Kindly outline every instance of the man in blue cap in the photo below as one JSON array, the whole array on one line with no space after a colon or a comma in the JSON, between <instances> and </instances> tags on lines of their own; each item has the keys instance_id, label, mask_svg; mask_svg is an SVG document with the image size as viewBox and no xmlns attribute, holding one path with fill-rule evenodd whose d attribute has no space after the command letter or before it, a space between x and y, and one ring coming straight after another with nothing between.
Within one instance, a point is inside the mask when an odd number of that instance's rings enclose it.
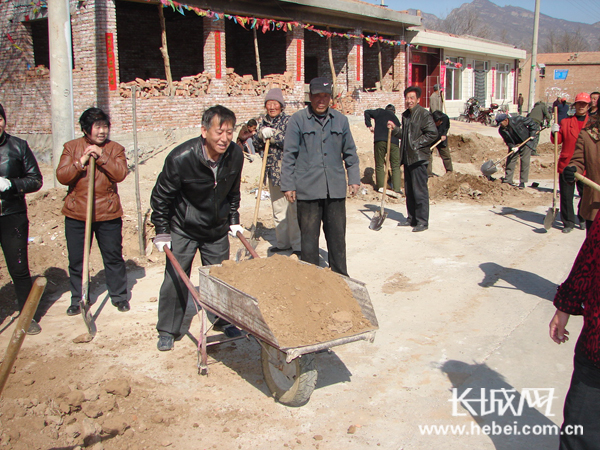
<instances>
[{"instance_id":1,"label":"man in blue cap","mask_svg":"<svg viewBox=\"0 0 600 450\"><path fill-rule=\"evenodd\" d=\"M501 113L496 116L496 121L499 126L499 133L508 147L512 154L508 157L506 167L505 176L501 182L516 186L513 179L517 161L520 157L520 169L519 188L524 189L528 179L531 153L534 148L534 139L529 140L525 145L518 147L530 137L534 138L537 134L540 128L531 118L520 116L511 117L504 113Z\"/></svg>"}]
</instances>

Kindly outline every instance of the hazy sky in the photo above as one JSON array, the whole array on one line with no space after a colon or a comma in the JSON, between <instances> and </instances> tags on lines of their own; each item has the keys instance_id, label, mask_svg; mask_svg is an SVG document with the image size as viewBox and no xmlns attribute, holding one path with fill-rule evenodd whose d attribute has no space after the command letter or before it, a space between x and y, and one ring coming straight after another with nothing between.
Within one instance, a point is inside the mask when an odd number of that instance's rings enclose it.
<instances>
[{"instance_id":1,"label":"hazy sky","mask_svg":"<svg viewBox=\"0 0 600 450\"><path fill-rule=\"evenodd\" d=\"M541 13L551 17L565 20L592 24L600 21L600 2L597 0L540 0L541 9ZM394 10L419 9L427 13L434 14L439 17L444 17L453 9L465 3L470 3L470 1L460 0L421 0L417 1L397 0L385 0L385 4ZM500 6L513 5L529 10L533 12L535 8L535 0L506 1L500 0L492 0L492 2ZM376 0L366 0L375 4L381 4L381 2Z\"/></svg>"}]
</instances>

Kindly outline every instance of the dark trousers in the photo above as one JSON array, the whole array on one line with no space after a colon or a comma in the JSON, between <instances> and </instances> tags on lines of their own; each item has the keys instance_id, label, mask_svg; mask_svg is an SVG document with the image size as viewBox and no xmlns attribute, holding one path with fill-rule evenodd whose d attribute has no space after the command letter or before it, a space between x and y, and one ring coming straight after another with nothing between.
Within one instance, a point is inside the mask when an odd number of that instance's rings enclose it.
<instances>
[{"instance_id":1,"label":"dark trousers","mask_svg":"<svg viewBox=\"0 0 600 450\"><path fill-rule=\"evenodd\" d=\"M428 226L429 212L428 174L427 172L428 162L421 162L409 166L405 164L405 187L407 211L407 219L413 227L419 225Z\"/></svg>"},{"instance_id":2,"label":"dark trousers","mask_svg":"<svg viewBox=\"0 0 600 450\"><path fill-rule=\"evenodd\" d=\"M169 334L179 338L181 327L186 310L188 299L188 289L173 267L169 259L165 255L166 261L164 281L160 289L159 297L157 329L160 335ZM171 249L176 259L189 278L193 261L197 251L200 251L202 265L211 265L218 264L229 258L229 240L227 234L215 241L205 242L188 239L174 232L171 232Z\"/></svg>"},{"instance_id":3,"label":"dark trousers","mask_svg":"<svg viewBox=\"0 0 600 450\"><path fill-rule=\"evenodd\" d=\"M13 281L20 311L21 311L26 302L27 298L32 287L32 282L29 269L28 260L28 240L29 222L26 213L18 213L0 217L0 245L2 248L8 271Z\"/></svg>"},{"instance_id":4,"label":"dark trousers","mask_svg":"<svg viewBox=\"0 0 600 450\"><path fill-rule=\"evenodd\" d=\"M95 237L102 256L108 292L113 305L128 300L126 267L122 254L122 219L118 218L114 220L93 222L91 227L92 233L90 244ZM68 253L71 296L71 305L79 305L82 293L83 262L85 231L85 222L66 217L65 222L65 231Z\"/></svg>"},{"instance_id":5,"label":"dark trousers","mask_svg":"<svg viewBox=\"0 0 600 450\"><path fill-rule=\"evenodd\" d=\"M590 450L598 448L600 441L600 428L598 424L600 416L600 370L576 355L574 362L574 370L569 390L565 399L563 415L564 421L561 428L560 445L559 450ZM572 433L577 425L584 429L576 435Z\"/></svg>"},{"instance_id":6,"label":"dark trousers","mask_svg":"<svg viewBox=\"0 0 600 450\"><path fill-rule=\"evenodd\" d=\"M579 211L579 207L583 190L583 183L579 181L573 184L568 182L564 179L563 172L559 176L560 204L560 211L561 219L565 228L574 227L576 216L573 203L575 189L576 187L580 198L577 210ZM583 222L583 219L579 217L579 222Z\"/></svg>"},{"instance_id":7,"label":"dark trousers","mask_svg":"<svg viewBox=\"0 0 600 450\"><path fill-rule=\"evenodd\" d=\"M298 221L301 233L301 260L319 266L319 241L321 222L323 225L323 229L327 243L329 265L331 270L342 275L348 276L346 260L346 245L345 241L346 225L346 217L345 198L337 199L328 198L315 200L297 200Z\"/></svg>"}]
</instances>

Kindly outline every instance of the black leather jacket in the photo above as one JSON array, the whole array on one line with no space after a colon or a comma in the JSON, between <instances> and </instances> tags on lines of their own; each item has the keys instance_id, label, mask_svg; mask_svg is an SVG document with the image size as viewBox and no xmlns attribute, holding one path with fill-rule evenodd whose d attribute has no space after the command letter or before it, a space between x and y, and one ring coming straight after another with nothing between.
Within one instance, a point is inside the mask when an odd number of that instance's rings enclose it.
<instances>
[{"instance_id":1,"label":"black leather jacket","mask_svg":"<svg viewBox=\"0 0 600 450\"><path fill-rule=\"evenodd\" d=\"M156 234L168 234L172 231L192 240L212 242L223 237L229 230L230 225L239 224L240 184L244 157L240 147L232 142L219 161L216 176L204 158L202 147L203 138L199 137L187 141L177 147L166 157L163 170L159 175L151 196L150 204L153 210L151 218L156 230Z\"/></svg>"},{"instance_id":2,"label":"black leather jacket","mask_svg":"<svg viewBox=\"0 0 600 450\"><path fill-rule=\"evenodd\" d=\"M4 216L17 213L25 213L27 209L25 198L25 194L38 191L42 186L43 180L39 167L34 155L26 141L4 133L0 138L0 177L4 177L10 180L11 186L7 191L0 193L0 216Z\"/></svg>"},{"instance_id":3,"label":"black leather jacket","mask_svg":"<svg viewBox=\"0 0 600 450\"><path fill-rule=\"evenodd\" d=\"M499 127L499 133L509 148L511 148L520 144L530 137L535 137L540 128L538 124L535 121L528 117L518 116L510 117L508 127ZM533 150L535 149L535 140L531 139L526 145ZM510 127L515 134L517 139L514 139L509 130Z\"/></svg>"},{"instance_id":4,"label":"black leather jacket","mask_svg":"<svg viewBox=\"0 0 600 450\"><path fill-rule=\"evenodd\" d=\"M400 146L402 154L401 161L409 166L422 161L429 161L429 157L431 153L430 146L435 142L438 137L438 132L430 112L417 104L412 110L406 109L402 114L402 128L396 127L392 133L401 139Z\"/></svg>"}]
</instances>

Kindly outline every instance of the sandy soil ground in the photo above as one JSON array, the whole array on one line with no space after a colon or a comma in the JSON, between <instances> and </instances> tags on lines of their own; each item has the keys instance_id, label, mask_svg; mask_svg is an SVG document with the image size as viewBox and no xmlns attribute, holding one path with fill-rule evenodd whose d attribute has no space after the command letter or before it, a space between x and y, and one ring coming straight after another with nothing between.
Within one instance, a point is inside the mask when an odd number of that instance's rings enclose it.
<instances>
[{"instance_id":1,"label":"sandy soil ground","mask_svg":"<svg viewBox=\"0 0 600 450\"><path fill-rule=\"evenodd\" d=\"M144 242L140 255L133 172L119 187L124 207L124 255L127 262L132 310L125 314L117 312L107 296L101 258L94 243L91 257L93 311L99 331L93 342L75 345L71 340L85 331L82 319L64 314L70 302L62 209L65 188L52 188L51 167L43 166L46 188L28 197L30 223L30 264L33 276L46 276L48 284L37 315L44 332L27 338L0 402L0 447L20 449L48 448L139 449L172 448L369 448L420 449L443 448L549 448L547 440L519 441L491 439L487 436L428 438L418 434L417 421L463 423L451 415L448 404L450 388L492 380L522 387L531 371L514 369L513 362L523 363L543 351L563 363L539 363L540 383L560 380L556 391L563 395L568 382L572 346L559 353L545 341L537 326L550 320L552 291L566 275L585 233L560 236L559 225L544 235L540 226L546 210L552 203L552 147L545 139L532 163L529 181L539 185L522 190L483 178L478 168L488 159L499 160L507 150L499 138L478 133L476 126L449 139L456 172L444 175L440 157L434 157L434 172L440 175L430 179L431 230L415 235L395 226L407 215L403 197L386 199L387 220L379 233L368 229L369 220L382 198L371 187L373 173L372 136L361 121L352 119L352 130L359 152L364 183L357 198L348 199L348 261L351 276L367 283L380 326L375 344L355 343L318 354L319 380L311 402L300 408L288 408L273 401L264 383L260 365L260 346L252 338L209 347L209 376L198 376L196 348L200 325L192 310L187 321L189 331L172 352L160 353L156 350L157 299L165 259L148 244L154 232L149 220L149 195L171 145L159 147L139 166ZM0 345L5 348L15 327L15 296L3 260L0 264ZM250 227L261 162L259 157L244 166L241 213L244 225ZM265 258L275 238L269 200L261 201L257 252ZM526 327L538 333L523 349L510 342ZM557 402L554 409L558 417L540 419L531 411L527 420L560 423L560 406ZM558 251L563 257L552 267L539 263L554 258ZM508 282L510 294L492 288ZM533 328L524 326L535 317L541 318ZM241 245L232 239L232 256ZM323 266L328 257L322 242Z\"/></svg>"}]
</instances>

